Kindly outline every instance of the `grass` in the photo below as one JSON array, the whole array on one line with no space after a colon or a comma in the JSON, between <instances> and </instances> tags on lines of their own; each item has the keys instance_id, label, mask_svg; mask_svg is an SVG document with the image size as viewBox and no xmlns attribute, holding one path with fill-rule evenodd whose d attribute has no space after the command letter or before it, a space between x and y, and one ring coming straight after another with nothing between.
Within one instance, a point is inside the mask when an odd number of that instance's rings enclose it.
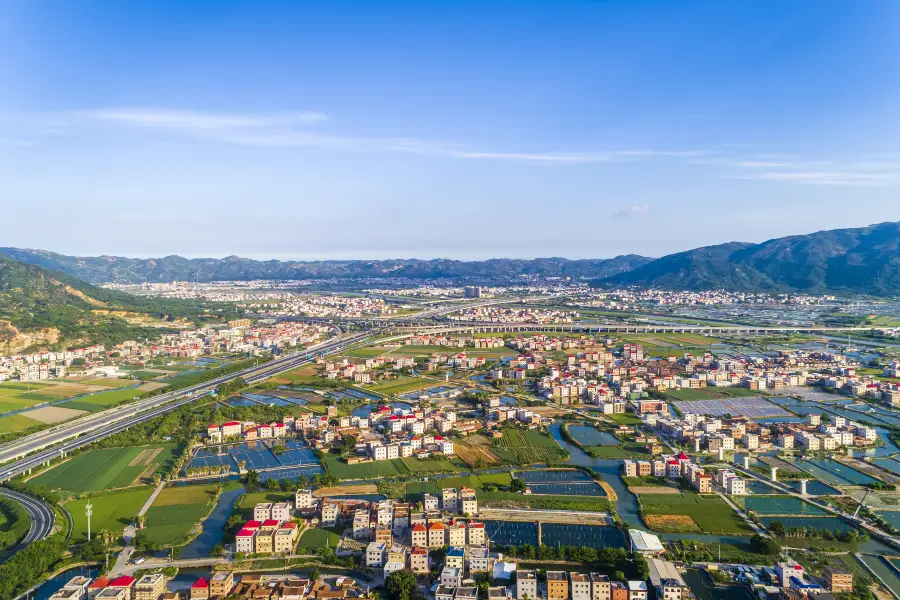
<instances>
[{"instance_id":1,"label":"grass","mask_svg":"<svg viewBox=\"0 0 900 600\"><path fill-rule=\"evenodd\" d=\"M129 386L135 383L134 380L114 378L95 378L93 379L79 380L78 383L84 385L94 385L113 388Z\"/></svg>"},{"instance_id":2,"label":"grass","mask_svg":"<svg viewBox=\"0 0 900 600\"><path fill-rule=\"evenodd\" d=\"M642 515L683 515L691 518L704 533L737 534L753 534L752 530L720 497L713 495L702 495L691 493L683 493L679 495L640 495L639 500Z\"/></svg>"},{"instance_id":3,"label":"grass","mask_svg":"<svg viewBox=\"0 0 900 600\"><path fill-rule=\"evenodd\" d=\"M639 417L631 413L619 413L615 414L604 415L620 425L638 425L642 423Z\"/></svg>"},{"instance_id":4,"label":"grass","mask_svg":"<svg viewBox=\"0 0 900 600\"><path fill-rule=\"evenodd\" d=\"M152 492L152 488L148 486L134 489L96 494L89 497L71 501L64 505L73 518L72 543L79 543L87 541L87 518L85 514L85 504L92 504L91 529L93 536L103 530L107 530L121 536L124 527L131 523Z\"/></svg>"},{"instance_id":5,"label":"grass","mask_svg":"<svg viewBox=\"0 0 900 600\"><path fill-rule=\"evenodd\" d=\"M710 387L706 388L672 390L668 390L664 393L668 398L687 401L692 400L716 399L754 396L756 397L766 395L762 390L751 390L747 388L739 387L724 387L720 388Z\"/></svg>"},{"instance_id":6,"label":"grass","mask_svg":"<svg viewBox=\"0 0 900 600\"><path fill-rule=\"evenodd\" d=\"M327 471L340 479L362 479L386 477L401 475L456 472L468 467L457 459L447 459L441 458L420 460L416 458L402 458L349 465L342 459L338 457L326 457L322 462Z\"/></svg>"},{"instance_id":7,"label":"grass","mask_svg":"<svg viewBox=\"0 0 900 600\"><path fill-rule=\"evenodd\" d=\"M562 510L592 512L607 512L611 510L611 503L606 499L597 497L558 495L527 495L518 493L498 491L491 492L482 490L477 494L480 507L509 508L526 508L548 510Z\"/></svg>"},{"instance_id":8,"label":"grass","mask_svg":"<svg viewBox=\"0 0 900 600\"><path fill-rule=\"evenodd\" d=\"M624 443L616 446L586 446L584 449L589 455L595 458L628 458L647 459L651 457L641 444L633 443Z\"/></svg>"},{"instance_id":9,"label":"grass","mask_svg":"<svg viewBox=\"0 0 900 600\"><path fill-rule=\"evenodd\" d=\"M44 424L21 414L13 414L0 417L0 434L7 433L12 433L21 431Z\"/></svg>"},{"instance_id":10,"label":"grass","mask_svg":"<svg viewBox=\"0 0 900 600\"><path fill-rule=\"evenodd\" d=\"M79 455L32 478L30 483L46 486L51 489L60 489L78 493L125 487L133 485L144 472L149 476L162 471L174 461L178 446L174 444L129 448L102 449L92 450ZM148 454L157 449L162 450L150 461Z\"/></svg>"},{"instance_id":11,"label":"grass","mask_svg":"<svg viewBox=\"0 0 900 600\"><path fill-rule=\"evenodd\" d=\"M299 542L299 549L313 552L327 545L332 548L336 548L340 541L342 531L344 527L338 527L324 528L323 527L307 529L302 535Z\"/></svg>"},{"instance_id":12,"label":"grass","mask_svg":"<svg viewBox=\"0 0 900 600\"><path fill-rule=\"evenodd\" d=\"M388 349L377 347L367 347L363 348L360 348L348 350L342 353L342 356L357 358L374 358L388 352Z\"/></svg>"},{"instance_id":13,"label":"grass","mask_svg":"<svg viewBox=\"0 0 900 600\"><path fill-rule=\"evenodd\" d=\"M536 431L508 428L503 431L503 436L500 440L499 446L514 453L519 464L550 463L559 462L568 458L568 453L559 446L556 441L547 435Z\"/></svg>"},{"instance_id":14,"label":"grass","mask_svg":"<svg viewBox=\"0 0 900 600\"><path fill-rule=\"evenodd\" d=\"M217 485L191 485L193 486L167 487L162 490L146 513L146 526L143 532L149 542L159 546L170 546L186 540L194 526L206 516L212 508L216 497Z\"/></svg>"},{"instance_id":15,"label":"grass","mask_svg":"<svg viewBox=\"0 0 900 600\"><path fill-rule=\"evenodd\" d=\"M261 503L272 503L293 500L295 494L288 492L260 491L245 494L240 497L233 508L233 514L240 514L245 521L252 519L255 505Z\"/></svg>"},{"instance_id":16,"label":"grass","mask_svg":"<svg viewBox=\"0 0 900 600\"><path fill-rule=\"evenodd\" d=\"M145 393L138 388L114 390L104 392L100 392L80 399L67 402L62 405L66 408L78 409L93 412L102 410L128 401L143 393Z\"/></svg>"},{"instance_id":17,"label":"grass","mask_svg":"<svg viewBox=\"0 0 900 600\"><path fill-rule=\"evenodd\" d=\"M394 395L440 384L436 381L410 376L401 376L395 379L376 382L367 388L378 393L389 395Z\"/></svg>"}]
</instances>

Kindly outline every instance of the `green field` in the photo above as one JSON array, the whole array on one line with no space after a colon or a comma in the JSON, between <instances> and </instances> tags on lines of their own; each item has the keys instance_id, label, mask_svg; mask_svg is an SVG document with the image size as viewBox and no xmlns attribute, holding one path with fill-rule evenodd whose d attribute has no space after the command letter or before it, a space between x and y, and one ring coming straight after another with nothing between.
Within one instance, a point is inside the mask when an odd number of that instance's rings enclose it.
<instances>
[{"instance_id":1,"label":"green field","mask_svg":"<svg viewBox=\"0 0 900 600\"><path fill-rule=\"evenodd\" d=\"M62 407L89 411L92 412L99 411L128 401L143 393L139 388L132 388L130 389L121 389L101 392L62 404Z\"/></svg>"},{"instance_id":2,"label":"green field","mask_svg":"<svg viewBox=\"0 0 900 600\"><path fill-rule=\"evenodd\" d=\"M491 474L460 476L422 481L409 482L405 484L405 491L407 498L421 500L423 493L438 494L442 488L455 488L466 487L481 491L485 484L489 483L501 486L508 486L512 479L511 473L497 473Z\"/></svg>"},{"instance_id":3,"label":"green field","mask_svg":"<svg viewBox=\"0 0 900 600\"><path fill-rule=\"evenodd\" d=\"M618 413L616 414L609 414L604 416L609 418L619 424L626 425L638 425L642 423L639 417L638 417L632 413Z\"/></svg>"},{"instance_id":4,"label":"green field","mask_svg":"<svg viewBox=\"0 0 900 600\"><path fill-rule=\"evenodd\" d=\"M503 430L503 435L499 443L499 447L515 453L517 460L520 464L549 463L559 462L568 459L568 453L559 446L551 437L535 431L512 428L508 428Z\"/></svg>"},{"instance_id":5,"label":"green field","mask_svg":"<svg viewBox=\"0 0 900 600\"><path fill-rule=\"evenodd\" d=\"M385 477L400 475L456 472L468 467L462 461L439 458L422 460L415 458L403 458L351 465L346 463L343 459L336 457L326 457L322 462L327 471L340 479L363 479Z\"/></svg>"},{"instance_id":6,"label":"green field","mask_svg":"<svg viewBox=\"0 0 900 600\"><path fill-rule=\"evenodd\" d=\"M366 388L379 393L389 395L393 395L436 385L439 385L437 381L411 376L401 376L395 379L376 382Z\"/></svg>"},{"instance_id":7,"label":"green field","mask_svg":"<svg viewBox=\"0 0 900 600\"><path fill-rule=\"evenodd\" d=\"M698 527L705 533L738 534L751 535L753 531L720 497L712 495L700 495L692 493L685 493L678 495L669 494L655 495L640 495L641 515L685 515L692 518Z\"/></svg>"},{"instance_id":8,"label":"green field","mask_svg":"<svg viewBox=\"0 0 900 600\"><path fill-rule=\"evenodd\" d=\"M530 495L511 492L497 491L491 492L482 490L477 494L480 507L511 508L526 508L548 510L562 510L592 512L606 512L611 510L611 503L606 498L591 496L556 495Z\"/></svg>"},{"instance_id":9,"label":"green field","mask_svg":"<svg viewBox=\"0 0 900 600\"><path fill-rule=\"evenodd\" d=\"M708 388L692 389L668 390L664 393L668 398L676 400L698 400L755 396L764 396L766 392L759 390L751 390L747 388L739 387L706 387Z\"/></svg>"},{"instance_id":10,"label":"green field","mask_svg":"<svg viewBox=\"0 0 900 600\"><path fill-rule=\"evenodd\" d=\"M299 548L311 553L327 545L335 549L340 541L341 534L344 528L340 527L322 528L323 527L307 529L302 535L299 542Z\"/></svg>"},{"instance_id":11,"label":"green field","mask_svg":"<svg viewBox=\"0 0 900 600\"><path fill-rule=\"evenodd\" d=\"M25 430L34 427L44 425L43 423L27 417L22 414L13 414L0 417L0 434L8 433L12 433Z\"/></svg>"},{"instance_id":12,"label":"green field","mask_svg":"<svg viewBox=\"0 0 900 600\"><path fill-rule=\"evenodd\" d=\"M233 510L233 514L240 514L245 521L252 519L255 505L259 503L273 503L293 500L294 496L293 492L264 491L259 492L253 492L242 495L235 504Z\"/></svg>"},{"instance_id":13,"label":"green field","mask_svg":"<svg viewBox=\"0 0 900 600\"><path fill-rule=\"evenodd\" d=\"M145 471L148 478L157 472L161 473L175 461L178 446L174 444L129 448L103 449L92 450L74 457L32 478L30 482L39 485L43 485L51 489L60 489L78 493L126 487L134 484ZM159 453L154 452L159 449Z\"/></svg>"},{"instance_id":14,"label":"green field","mask_svg":"<svg viewBox=\"0 0 900 600\"><path fill-rule=\"evenodd\" d=\"M217 485L190 485L177 487L167 487L161 491L146 513L146 526L142 531L148 541L157 546L177 545L188 537L195 525L208 515L216 501Z\"/></svg>"},{"instance_id":15,"label":"green field","mask_svg":"<svg viewBox=\"0 0 900 600\"><path fill-rule=\"evenodd\" d=\"M594 458L633 458L645 460L651 457L649 453L644 449L642 444L632 443L624 443L616 446L585 446L585 451Z\"/></svg>"},{"instance_id":16,"label":"green field","mask_svg":"<svg viewBox=\"0 0 900 600\"><path fill-rule=\"evenodd\" d=\"M356 358L373 358L379 356L388 352L390 350L379 347L365 347L363 348L359 348L348 350L342 353L341 356Z\"/></svg>"},{"instance_id":17,"label":"green field","mask_svg":"<svg viewBox=\"0 0 900 600\"><path fill-rule=\"evenodd\" d=\"M152 487L146 486L140 488L95 494L88 498L84 498L68 502L65 507L71 515L73 520L72 543L80 543L87 540L87 518L85 514L85 504L92 504L91 529L93 536L101 531L107 530L121 536L125 526L132 522L152 492Z\"/></svg>"},{"instance_id":18,"label":"green field","mask_svg":"<svg viewBox=\"0 0 900 600\"><path fill-rule=\"evenodd\" d=\"M46 388L49 385L31 382L19 382L15 381L0 383L0 413L12 412L33 406L48 400L31 397L36 391ZM0 428L0 432L4 431Z\"/></svg>"}]
</instances>

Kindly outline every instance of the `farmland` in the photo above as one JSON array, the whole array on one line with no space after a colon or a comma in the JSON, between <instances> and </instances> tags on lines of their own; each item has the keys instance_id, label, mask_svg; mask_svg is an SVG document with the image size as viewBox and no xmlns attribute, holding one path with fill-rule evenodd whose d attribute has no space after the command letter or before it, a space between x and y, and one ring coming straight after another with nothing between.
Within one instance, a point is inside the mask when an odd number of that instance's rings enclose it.
<instances>
[{"instance_id":1,"label":"farmland","mask_svg":"<svg viewBox=\"0 0 900 600\"><path fill-rule=\"evenodd\" d=\"M190 485L178 487L168 487L162 490L146 513L146 527L141 532L149 543L158 546L176 545L186 540L192 530L211 510L217 497L218 486L212 485Z\"/></svg>"},{"instance_id":2,"label":"farmland","mask_svg":"<svg viewBox=\"0 0 900 600\"><path fill-rule=\"evenodd\" d=\"M44 424L39 421L30 418L22 414L13 414L0 417L0 434L8 433L12 433L24 430Z\"/></svg>"},{"instance_id":3,"label":"farmland","mask_svg":"<svg viewBox=\"0 0 900 600\"><path fill-rule=\"evenodd\" d=\"M367 388L375 392L387 395L394 395L419 389L434 384L433 380L410 376L401 376L395 379L376 382Z\"/></svg>"},{"instance_id":4,"label":"farmland","mask_svg":"<svg viewBox=\"0 0 900 600\"><path fill-rule=\"evenodd\" d=\"M657 531L666 532L677 532L686 531L689 526L686 520L671 523L657 519L657 515L677 515L689 517L700 530L705 533L740 534L751 534L752 530L720 497L687 493L676 495L641 495L639 499L642 517L650 515ZM648 526L653 527L649 521Z\"/></svg>"},{"instance_id":5,"label":"farmland","mask_svg":"<svg viewBox=\"0 0 900 600\"><path fill-rule=\"evenodd\" d=\"M107 530L121 536L125 526L131 523L152 492L152 488L147 486L128 490L95 494L89 497L68 502L65 507L72 516L73 522L72 542L77 543L87 541L87 518L85 514L85 505L89 502L92 506L91 530L94 535L102 531Z\"/></svg>"},{"instance_id":6,"label":"farmland","mask_svg":"<svg viewBox=\"0 0 900 600\"><path fill-rule=\"evenodd\" d=\"M358 464L347 464L343 459L336 457L326 457L323 461L326 470L340 479L361 479L387 477L398 475L457 472L467 466L459 460L439 458L428 459L402 458Z\"/></svg>"},{"instance_id":7,"label":"farmland","mask_svg":"<svg viewBox=\"0 0 900 600\"><path fill-rule=\"evenodd\" d=\"M765 394L757 390L752 390L742 387L705 387L707 388L668 390L664 393L670 399L686 401L748 397L758 397Z\"/></svg>"},{"instance_id":8,"label":"farmland","mask_svg":"<svg viewBox=\"0 0 900 600\"><path fill-rule=\"evenodd\" d=\"M550 437L535 431L508 428L503 431L503 435L499 443L500 448L508 450L515 454L517 460L520 464L551 463L562 461L568 458L568 453L564 450Z\"/></svg>"},{"instance_id":9,"label":"farmland","mask_svg":"<svg viewBox=\"0 0 900 600\"><path fill-rule=\"evenodd\" d=\"M136 388L122 389L118 389L99 393L65 403L64 407L85 410L92 412L99 411L129 401L151 389L145 386L141 386Z\"/></svg>"},{"instance_id":10,"label":"farmland","mask_svg":"<svg viewBox=\"0 0 900 600\"><path fill-rule=\"evenodd\" d=\"M140 477L151 478L155 473L160 472L174 461L178 446L172 444L157 446L92 450L74 457L34 477L30 481L35 484L77 493L97 491L131 486L138 482Z\"/></svg>"},{"instance_id":11,"label":"farmland","mask_svg":"<svg viewBox=\"0 0 900 600\"><path fill-rule=\"evenodd\" d=\"M454 447L456 455L471 467L476 469L509 464L509 457L504 458L498 455L491 447L491 441L481 435L471 435L455 442Z\"/></svg>"}]
</instances>

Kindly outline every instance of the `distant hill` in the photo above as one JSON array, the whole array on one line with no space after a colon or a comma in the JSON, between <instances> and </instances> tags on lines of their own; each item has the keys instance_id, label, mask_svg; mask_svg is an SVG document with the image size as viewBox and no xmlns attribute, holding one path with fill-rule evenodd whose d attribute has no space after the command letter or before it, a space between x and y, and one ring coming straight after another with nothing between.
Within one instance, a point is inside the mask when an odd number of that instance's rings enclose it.
<instances>
[{"instance_id":1,"label":"distant hill","mask_svg":"<svg viewBox=\"0 0 900 600\"><path fill-rule=\"evenodd\" d=\"M662 257L631 270L592 282L601 286L633 286L691 290L722 289L739 291L792 292L822 293L831 292L859 293L885 296L900 295L900 223L888 222L861 228L832 230L774 239L758 244L736 242L699 248Z\"/></svg>"},{"instance_id":2,"label":"distant hill","mask_svg":"<svg viewBox=\"0 0 900 600\"><path fill-rule=\"evenodd\" d=\"M129 339L141 339L156 337L161 329L182 327L191 323L215 318L217 313L208 310L200 303L137 297L125 293L99 288L62 273L51 271L0 255L0 353L17 353L29 348L44 346L60 348L97 343L116 343Z\"/></svg>"},{"instance_id":3,"label":"distant hill","mask_svg":"<svg viewBox=\"0 0 900 600\"><path fill-rule=\"evenodd\" d=\"M494 259L482 261L462 261L443 259L424 260L408 259L369 261L356 260L336 261L260 261L234 256L219 259L207 258L189 259L178 256L148 259L138 259L108 256L94 257L73 257L42 250L0 248L0 253L17 260L62 272L92 283L142 283L146 282L247 280L262 279L283 280L317 278L395 277L415 279L440 278L471 278L487 280L524 274L544 276L570 276L576 278L602 278L633 269L652 260L646 257L628 255L607 259L570 260L562 258L545 258L529 260L507 259Z\"/></svg>"}]
</instances>

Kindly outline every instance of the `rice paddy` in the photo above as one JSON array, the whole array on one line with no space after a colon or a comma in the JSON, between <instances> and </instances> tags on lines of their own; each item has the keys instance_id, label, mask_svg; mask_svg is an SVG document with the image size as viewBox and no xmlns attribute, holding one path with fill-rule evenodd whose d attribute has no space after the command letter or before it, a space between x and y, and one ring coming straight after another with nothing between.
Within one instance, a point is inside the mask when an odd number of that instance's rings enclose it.
<instances>
[{"instance_id":1,"label":"rice paddy","mask_svg":"<svg viewBox=\"0 0 900 600\"><path fill-rule=\"evenodd\" d=\"M508 428L503 431L503 436L500 441L500 447L508 450L514 453L519 464L552 463L568 459L568 453L564 450L550 437L535 431L512 428Z\"/></svg>"}]
</instances>

